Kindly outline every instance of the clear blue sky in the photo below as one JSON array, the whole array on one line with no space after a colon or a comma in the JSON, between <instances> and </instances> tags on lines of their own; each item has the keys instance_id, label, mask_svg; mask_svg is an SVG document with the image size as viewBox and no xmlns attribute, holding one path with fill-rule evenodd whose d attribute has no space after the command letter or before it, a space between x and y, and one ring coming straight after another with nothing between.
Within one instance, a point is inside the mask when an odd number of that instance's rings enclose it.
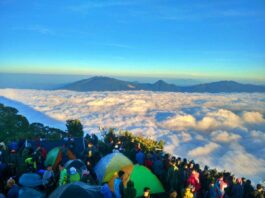
<instances>
[{"instance_id":1,"label":"clear blue sky","mask_svg":"<svg viewBox=\"0 0 265 198\"><path fill-rule=\"evenodd\" d=\"M66 0L62 1L46 0L0 0L0 72L29 73L84 74L158 77L175 78L179 77L192 78L257 80L265 82L265 0L210 0L206 1L202 0L121 0Z\"/></svg>"}]
</instances>

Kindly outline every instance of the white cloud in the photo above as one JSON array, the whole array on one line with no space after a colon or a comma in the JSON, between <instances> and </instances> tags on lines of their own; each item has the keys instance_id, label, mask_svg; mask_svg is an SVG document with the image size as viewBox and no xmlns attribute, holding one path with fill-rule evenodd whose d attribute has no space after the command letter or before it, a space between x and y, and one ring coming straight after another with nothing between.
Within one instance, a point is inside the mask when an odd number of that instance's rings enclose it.
<instances>
[{"instance_id":1,"label":"white cloud","mask_svg":"<svg viewBox=\"0 0 265 198\"><path fill-rule=\"evenodd\" d=\"M259 112L243 112L243 113L242 117L245 122L253 124L254 122L254 124L259 123L264 123L265 121L265 119L264 119L262 114Z\"/></svg>"},{"instance_id":2,"label":"white cloud","mask_svg":"<svg viewBox=\"0 0 265 198\"><path fill-rule=\"evenodd\" d=\"M220 147L219 145L213 142L210 142L210 143L203 146L198 147L188 152L188 156L193 157L201 156L204 155L208 155Z\"/></svg>"},{"instance_id":3,"label":"white cloud","mask_svg":"<svg viewBox=\"0 0 265 198\"><path fill-rule=\"evenodd\" d=\"M146 91L114 92L77 92L60 90L56 91L32 90L0 89L0 102L13 106L19 109L21 113L26 115L31 122L42 122L51 126L58 127L65 129L64 123L66 119L80 119L84 126L85 132L99 132L98 127L115 127L121 129L127 129L136 134L144 135L151 138L162 139L166 141L166 151L182 157L192 158L203 165L208 164L210 167L229 170L238 175L242 174L256 181L265 176L264 164L265 156L264 143L265 145L265 124L263 115L265 114L265 94L211 94L189 93L151 92ZM1 98L1 96L8 98L8 99Z\"/></svg>"},{"instance_id":4,"label":"white cloud","mask_svg":"<svg viewBox=\"0 0 265 198\"><path fill-rule=\"evenodd\" d=\"M188 128L192 128L196 126L196 119L191 115L178 115L165 121L163 124L166 127L175 130L182 130Z\"/></svg>"},{"instance_id":5,"label":"white cloud","mask_svg":"<svg viewBox=\"0 0 265 198\"><path fill-rule=\"evenodd\" d=\"M212 139L213 140L219 142L227 142L236 141L240 139L241 137L240 135L232 133L226 132L228 131L217 130L219 131L215 131L211 133Z\"/></svg>"}]
</instances>

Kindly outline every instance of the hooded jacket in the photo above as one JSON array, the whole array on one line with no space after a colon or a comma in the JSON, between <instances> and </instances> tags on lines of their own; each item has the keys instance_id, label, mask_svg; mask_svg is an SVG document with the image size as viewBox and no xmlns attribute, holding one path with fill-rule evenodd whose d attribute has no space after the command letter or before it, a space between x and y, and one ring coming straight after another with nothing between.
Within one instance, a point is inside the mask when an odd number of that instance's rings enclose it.
<instances>
[{"instance_id":1,"label":"hooded jacket","mask_svg":"<svg viewBox=\"0 0 265 198\"><path fill-rule=\"evenodd\" d=\"M128 198L135 198L136 196L136 189L134 188L134 184L130 179L127 184L127 188L125 190L125 197Z\"/></svg>"}]
</instances>

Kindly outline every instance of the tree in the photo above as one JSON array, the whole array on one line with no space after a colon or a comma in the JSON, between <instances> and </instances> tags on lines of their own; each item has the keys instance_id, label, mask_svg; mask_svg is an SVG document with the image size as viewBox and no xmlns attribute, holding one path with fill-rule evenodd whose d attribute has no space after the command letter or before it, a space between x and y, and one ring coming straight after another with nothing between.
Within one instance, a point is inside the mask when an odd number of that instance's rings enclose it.
<instances>
[{"instance_id":1,"label":"tree","mask_svg":"<svg viewBox=\"0 0 265 198\"><path fill-rule=\"evenodd\" d=\"M80 121L81 120L76 119L74 120L67 120L66 122L66 126L69 134L73 137L83 137L84 132L83 131L83 127Z\"/></svg>"}]
</instances>

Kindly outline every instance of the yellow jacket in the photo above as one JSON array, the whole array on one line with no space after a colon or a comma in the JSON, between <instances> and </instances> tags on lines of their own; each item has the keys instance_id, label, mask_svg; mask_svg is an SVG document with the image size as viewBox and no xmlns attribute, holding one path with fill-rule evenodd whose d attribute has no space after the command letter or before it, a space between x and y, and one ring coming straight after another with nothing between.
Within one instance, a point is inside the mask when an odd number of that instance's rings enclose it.
<instances>
[{"instance_id":1,"label":"yellow jacket","mask_svg":"<svg viewBox=\"0 0 265 198\"><path fill-rule=\"evenodd\" d=\"M186 188L185 191L183 198L194 198L194 196L190 189L191 188Z\"/></svg>"}]
</instances>

